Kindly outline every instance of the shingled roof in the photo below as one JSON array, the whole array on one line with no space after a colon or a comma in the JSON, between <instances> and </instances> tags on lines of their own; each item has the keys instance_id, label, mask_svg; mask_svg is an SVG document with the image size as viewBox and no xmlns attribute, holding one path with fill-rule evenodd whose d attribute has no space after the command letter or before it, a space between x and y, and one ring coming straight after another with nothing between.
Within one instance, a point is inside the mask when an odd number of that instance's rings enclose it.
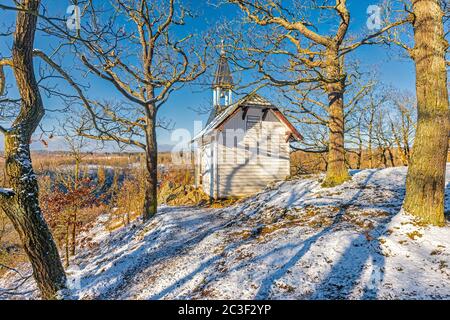
<instances>
[{"instance_id":1,"label":"shingled roof","mask_svg":"<svg viewBox=\"0 0 450 320\"><path fill-rule=\"evenodd\" d=\"M220 107L222 106L214 106L211 110L209 116L207 120L206 125L210 124L214 119L226 109L227 109L228 106Z\"/></svg>"},{"instance_id":2,"label":"shingled roof","mask_svg":"<svg viewBox=\"0 0 450 320\"><path fill-rule=\"evenodd\" d=\"M303 140L303 137L278 108L261 96L255 93L251 93L230 106L226 107L212 119L208 119L208 124L191 140L194 141L206 135L210 134L222 124L229 120L233 115L239 108L252 107L258 107L262 109L270 109L278 119L288 127L291 132L294 139L298 141Z\"/></svg>"},{"instance_id":3,"label":"shingled roof","mask_svg":"<svg viewBox=\"0 0 450 320\"><path fill-rule=\"evenodd\" d=\"M224 51L222 51L221 54L214 78L213 84L213 88L217 88L218 87L228 89L232 88L234 84L229 65Z\"/></svg>"}]
</instances>

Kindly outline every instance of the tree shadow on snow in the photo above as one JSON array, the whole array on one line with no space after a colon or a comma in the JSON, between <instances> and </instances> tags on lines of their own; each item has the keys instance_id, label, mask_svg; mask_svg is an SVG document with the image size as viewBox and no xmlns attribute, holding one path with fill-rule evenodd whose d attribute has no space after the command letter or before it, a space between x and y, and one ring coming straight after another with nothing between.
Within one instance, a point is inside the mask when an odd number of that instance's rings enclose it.
<instances>
[{"instance_id":1,"label":"tree shadow on snow","mask_svg":"<svg viewBox=\"0 0 450 320\"><path fill-rule=\"evenodd\" d=\"M384 265L384 257L380 253L379 242L374 236L374 240L368 241L365 235L359 235L354 239L338 261L332 268L328 275L317 287L311 298L317 298L321 299L332 298L345 298L351 293L362 273L364 269L364 265L371 259L373 267L373 278L378 283L369 283L364 290L363 298L368 299L376 297L377 284L382 281L382 272ZM348 208L358 200L364 191L364 186L366 186L376 171L371 171L362 184L363 188L360 188L349 201L341 205L340 211L336 215L331 225L327 227L318 233L301 242L299 250L284 264L274 272L270 274L262 281L259 289L255 297L257 299L267 299L270 297L271 289L274 283L285 275L287 271L297 264L301 259L320 238L329 233L340 223L343 216ZM381 222L379 227L375 228L372 232L381 235L385 230L386 224L393 218L391 214L388 218ZM374 250L367 250L366 246L372 246ZM366 250L357 250L362 248Z\"/></svg>"},{"instance_id":2,"label":"tree shadow on snow","mask_svg":"<svg viewBox=\"0 0 450 320\"><path fill-rule=\"evenodd\" d=\"M388 218L383 220L380 225L370 232L372 239L368 239L366 235L360 234L354 238L340 257L338 261L334 263L327 276L315 287L315 291L310 298L317 299L346 299L350 298L356 287L360 282L365 270L371 265L370 276L361 293L360 299L376 299L380 285L382 284L384 277L385 258L383 254L378 237L385 233L388 224L394 215L390 215Z\"/></svg>"},{"instance_id":3,"label":"tree shadow on snow","mask_svg":"<svg viewBox=\"0 0 450 320\"><path fill-rule=\"evenodd\" d=\"M378 294L379 288L383 281L384 275L385 260L377 236L372 241L368 241L364 236L361 235L354 239L340 258L338 262L334 264L328 275L316 289L314 296L318 298L327 299L336 299L347 298L351 295L361 276L368 261L372 266L371 277L365 286L362 291L361 299L376 299ZM374 229L372 233L379 236L387 231L387 226L390 221L396 215L393 214L383 221ZM450 184L447 179L445 194L445 213L447 221L450 222ZM372 250L361 250L358 248L363 248L368 245L372 246ZM402 202L404 197L404 189L400 197Z\"/></svg>"},{"instance_id":4,"label":"tree shadow on snow","mask_svg":"<svg viewBox=\"0 0 450 320\"><path fill-rule=\"evenodd\" d=\"M293 243L289 243L258 256L227 270L227 272L215 276L211 275L208 277L215 282L226 275L243 269L250 264L258 264L273 255L278 254L283 251L289 251L301 246L291 258L275 271L267 276L263 279L255 296L255 299L269 299L272 287L275 282L280 279L293 267L298 263L301 259L320 238L329 233L338 225L346 211L350 207L359 199L368 183L376 171L371 171L362 184L363 187L358 190L351 199L342 204L340 210L335 216L331 225L307 239ZM217 262L221 259L221 255L217 255L204 262L196 269L181 279L177 281L160 292L150 297L150 299L160 299L194 278L198 274ZM355 260L351 251L344 253L342 258L337 263L337 269L341 269L340 264L346 265L350 258L350 262L355 265L355 271L359 266L363 267L370 255L359 255L359 258ZM252 236L250 238L232 243L224 249L223 253L231 252L247 242L252 241ZM294 199L299 197L298 193L293 189L284 203L289 206L294 202ZM381 270L385 262L380 257L373 257L373 263ZM353 240L349 248L355 246L362 241L367 241L363 235ZM344 274L352 278L359 278L357 271L352 274ZM303 190L304 195L308 193L308 190Z\"/></svg>"},{"instance_id":5,"label":"tree shadow on snow","mask_svg":"<svg viewBox=\"0 0 450 320\"><path fill-rule=\"evenodd\" d=\"M81 288L89 289L89 287L102 287L101 292L95 292L93 298L102 299L110 299L120 296L135 276L139 277L141 273L153 265L165 260L168 260L183 253L187 248L194 246L211 234L229 225L231 221L225 220L217 225L210 225L209 220L202 216L193 218L186 216L182 224L184 227L189 226L185 232L180 231L175 239L171 239L170 234L175 231L165 229L161 230L157 225L152 232L148 232L144 237L137 248L128 248L123 252L119 252L111 257L111 251L105 251L93 261L88 261L87 264L97 263L100 267L104 261L108 261L108 266L99 272L95 270L86 274L80 279ZM125 236L121 241L129 242L138 233L134 233L127 232ZM187 210L181 207L179 208L171 208L171 210ZM163 236L168 236L168 240L160 241ZM161 214L170 214L170 212L164 212Z\"/></svg>"},{"instance_id":6,"label":"tree shadow on snow","mask_svg":"<svg viewBox=\"0 0 450 320\"><path fill-rule=\"evenodd\" d=\"M215 255L209 259L203 262L194 270L187 275L180 279L176 281L156 294L155 294L148 298L151 300L164 298L168 294L179 288L191 280L197 275L208 269L208 267L212 266L221 259L228 253L233 251L251 240L251 236L250 238L237 241L231 243L223 249L223 253ZM242 268L243 266L234 268L228 270L227 274L238 270ZM292 244L286 245L284 249L288 249L291 247L296 247L298 244ZM257 260L262 259L261 260L270 255L270 253L266 254L268 255L260 256ZM218 231L218 229L214 229L211 233ZM306 194L310 191L305 191L302 193ZM216 280L220 277L214 277L214 280ZM288 204L290 201L288 199Z\"/></svg>"},{"instance_id":7,"label":"tree shadow on snow","mask_svg":"<svg viewBox=\"0 0 450 320\"><path fill-rule=\"evenodd\" d=\"M382 252L381 244L379 239L387 230L389 222L398 214L401 208L405 193L404 186L397 191L397 200L395 203L395 208L391 208L389 216L379 221L377 226L367 234L360 234L354 238L340 257L338 261L334 263L328 274L315 289L311 297L317 299L347 299L351 297L353 292L357 298L359 293L354 291L361 281L364 271L368 272L370 275L361 291L359 297L366 300L373 299L377 299L378 293L384 279L385 257ZM366 269L371 267L371 271Z\"/></svg>"}]
</instances>

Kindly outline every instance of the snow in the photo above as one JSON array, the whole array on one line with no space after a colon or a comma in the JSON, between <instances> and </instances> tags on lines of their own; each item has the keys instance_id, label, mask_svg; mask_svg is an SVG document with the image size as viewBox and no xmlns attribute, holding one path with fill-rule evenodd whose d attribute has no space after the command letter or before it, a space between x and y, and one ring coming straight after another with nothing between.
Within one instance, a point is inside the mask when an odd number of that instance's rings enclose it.
<instances>
[{"instance_id":1,"label":"snow","mask_svg":"<svg viewBox=\"0 0 450 320\"><path fill-rule=\"evenodd\" d=\"M14 196L15 193L13 189L11 188L0 188L0 195L6 196L7 197Z\"/></svg>"},{"instance_id":2,"label":"snow","mask_svg":"<svg viewBox=\"0 0 450 320\"><path fill-rule=\"evenodd\" d=\"M450 299L450 225L441 228L423 226L402 212L406 167L389 169L352 171L352 180L338 187L326 189L320 187L320 176L276 183L257 195L227 208L215 209L188 207L161 207L156 217L146 225L139 222L111 233L104 229L105 217L101 217L94 229L80 236L86 240L67 272L73 298L82 299L334 299ZM38 298L32 278L17 290L25 294L5 295L0 291L0 298ZM12 288L21 279L17 273L9 272L0 281L0 288ZM23 266L22 274L30 273L27 266ZM447 171L450 178L450 165Z\"/></svg>"}]
</instances>

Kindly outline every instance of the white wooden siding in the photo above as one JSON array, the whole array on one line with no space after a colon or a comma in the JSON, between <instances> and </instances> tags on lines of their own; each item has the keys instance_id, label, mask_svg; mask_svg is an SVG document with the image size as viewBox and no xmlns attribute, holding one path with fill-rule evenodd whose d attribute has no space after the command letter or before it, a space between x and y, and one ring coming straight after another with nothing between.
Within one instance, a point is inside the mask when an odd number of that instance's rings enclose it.
<instances>
[{"instance_id":1,"label":"white wooden siding","mask_svg":"<svg viewBox=\"0 0 450 320\"><path fill-rule=\"evenodd\" d=\"M212 170L212 152L211 143L209 142L210 143L206 143L201 146L202 150L201 154L202 154L201 166L202 184L203 191L207 194L210 195Z\"/></svg>"},{"instance_id":2,"label":"white wooden siding","mask_svg":"<svg viewBox=\"0 0 450 320\"><path fill-rule=\"evenodd\" d=\"M286 140L286 126L278 120L272 112L268 113L266 119L262 121L260 126L253 126L250 130L246 130L246 119L242 119L243 112L241 109L233 118L227 121L218 137L218 169L216 182L218 183L218 197L223 198L233 196L241 196L251 194L260 191L272 181L285 179L290 174L289 148L289 144ZM249 108L246 116L258 116L262 118L262 108ZM267 149L268 145L272 145L274 149L268 153ZM269 144L266 139L269 134L272 138ZM234 137L237 137L237 147L234 146Z\"/></svg>"}]
</instances>

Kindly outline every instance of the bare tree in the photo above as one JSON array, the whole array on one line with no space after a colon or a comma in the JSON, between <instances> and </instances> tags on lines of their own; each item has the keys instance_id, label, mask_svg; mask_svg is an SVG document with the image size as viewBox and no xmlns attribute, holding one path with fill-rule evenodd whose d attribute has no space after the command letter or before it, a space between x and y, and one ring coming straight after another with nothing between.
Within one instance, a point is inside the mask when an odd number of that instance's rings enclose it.
<instances>
[{"instance_id":1,"label":"bare tree","mask_svg":"<svg viewBox=\"0 0 450 320\"><path fill-rule=\"evenodd\" d=\"M394 143L392 138L390 129L389 124L386 120L386 117L382 108L379 108L377 111L374 123L374 140L376 143L377 148L380 159L380 162L384 168L391 167L395 167L395 161L393 153L393 149Z\"/></svg>"},{"instance_id":2,"label":"bare tree","mask_svg":"<svg viewBox=\"0 0 450 320\"><path fill-rule=\"evenodd\" d=\"M359 106L351 115L352 119L349 119L350 130L347 135L348 145L357 145L357 154L359 166L363 163L363 158L367 158L367 165L370 169L381 165L385 167L397 165L399 159L404 166L408 165L411 152L411 145L415 131L415 113L413 109L415 105L415 101L411 93L404 91L378 83L374 85L365 97L360 101Z\"/></svg>"},{"instance_id":3,"label":"bare tree","mask_svg":"<svg viewBox=\"0 0 450 320\"><path fill-rule=\"evenodd\" d=\"M312 137L306 138L293 148L307 152L319 153L325 155L329 152L329 136L328 131L330 119L327 101L324 101L324 97L321 86L313 83L308 85L279 88L282 92L283 97L287 99L288 105L285 111L293 121L302 127L302 131L308 132L313 131ZM360 72L358 62L348 66L351 70L345 82L346 91L349 98L344 104L343 109L344 113L345 141L347 152L356 153L361 161L363 142L356 132L361 125L362 107L367 95L372 91L375 84L375 80ZM320 137L325 137L325 139L316 139L317 132L321 132ZM356 144L361 152L353 150ZM312 128L320 125L321 128Z\"/></svg>"},{"instance_id":4,"label":"bare tree","mask_svg":"<svg viewBox=\"0 0 450 320\"><path fill-rule=\"evenodd\" d=\"M398 151L402 163L405 167L409 164L411 156L411 149L416 127L416 118L415 111L416 101L412 94L408 92L396 92L390 94L389 101L393 112L388 112L387 115L395 145Z\"/></svg>"},{"instance_id":5,"label":"bare tree","mask_svg":"<svg viewBox=\"0 0 450 320\"><path fill-rule=\"evenodd\" d=\"M19 114L13 121L9 128L1 127L0 131L5 135L5 163L7 176L10 188L0 190L0 206L12 222L22 242L24 249L30 260L33 270L33 275L44 299L54 299L59 297L60 292L65 286L66 279L57 248L49 229L42 215L38 199L38 183L32 167L29 143L44 114L44 108L35 75L33 60L33 48L40 0L23 0L17 2L17 15L11 59L1 59L0 64L0 74L4 74L2 68L6 65L13 68L18 90L21 97ZM5 82L4 77L0 77L0 92L4 92Z\"/></svg>"},{"instance_id":6,"label":"bare tree","mask_svg":"<svg viewBox=\"0 0 450 320\"><path fill-rule=\"evenodd\" d=\"M86 111L77 129L78 135L101 141L113 141L122 146L127 145L144 150L147 176L143 214L144 221L149 219L157 212L157 151L156 130L158 126L166 127L168 122L158 120L158 112L167 102L172 93L188 83L196 79L206 71L206 45L198 46L193 34L179 36L179 31L191 13L175 0L163 1L126 0L115 0L111 2L112 7L105 9L92 1L85 1L83 21L87 22L74 35L67 32L62 28L47 28L47 32L68 39L74 51L88 72L105 81L123 98L119 101L101 101L88 99L82 89L53 61L47 57L46 61L59 70L62 75L76 90ZM55 20L50 18L46 20L53 26ZM117 21L130 21L131 23L123 25Z\"/></svg>"},{"instance_id":7,"label":"bare tree","mask_svg":"<svg viewBox=\"0 0 450 320\"><path fill-rule=\"evenodd\" d=\"M69 181L66 181L66 186L72 190L76 190L79 184L80 180L82 176L81 167L83 160L88 154L93 152L97 150L104 149L102 145L97 146L90 144L87 138L83 136L76 134L76 129L78 128L79 122L74 121L79 119L78 115L75 116L76 113L72 112L72 117L66 117L63 121L59 123L60 131L57 135L63 139L69 155L74 161L74 167L73 176L68 175ZM77 124L74 127L74 122Z\"/></svg>"},{"instance_id":8,"label":"bare tree","mask_svg":"<svg viewBox=\"0 0 450 320\"><path fill-rule=\"evenodd\" d=\"M382 104L384 98L376 99L374 95L371 95L366 110L365 108L365 113L363 117L364 124L366 128L367 144L367 149L369 160L369 168L374 168L374 142L376 122L376 116L379 108Z\"/></svg>"},{"instance_id":9,"label":"bare tree","mask_svg":"<svg viewBox=\"0 0 450 320\"><path fill-rule=\"evenodd\" d=\"M378 43L378 36L406 22L402 20L389 24L374 33L357 40L351 41L348 34L351 21L346 0L323 1L319 3L315 1L241 0L227 0L238 6L252 24L266 28L270 34L261 43L252 42L250 47L239 48L253 55L253 60L264 79L277 86L294 86L304 83L318 83L328 97L327 107L329 117L328 123L329 133L327 174L323 186L334 186L342 183L350 178L345 163L344 135L345 131L344 95L346 90L346 81L347 75L344 69L344 59L346 55L363 45ZM317 31L324 28L323 24L327 25L327 29L332 31L327 34ZM273 61L270 57L276 57L278 63ZM335 23L335 27L330 27L331 23Z\"/></svg>"}]
</instances>

